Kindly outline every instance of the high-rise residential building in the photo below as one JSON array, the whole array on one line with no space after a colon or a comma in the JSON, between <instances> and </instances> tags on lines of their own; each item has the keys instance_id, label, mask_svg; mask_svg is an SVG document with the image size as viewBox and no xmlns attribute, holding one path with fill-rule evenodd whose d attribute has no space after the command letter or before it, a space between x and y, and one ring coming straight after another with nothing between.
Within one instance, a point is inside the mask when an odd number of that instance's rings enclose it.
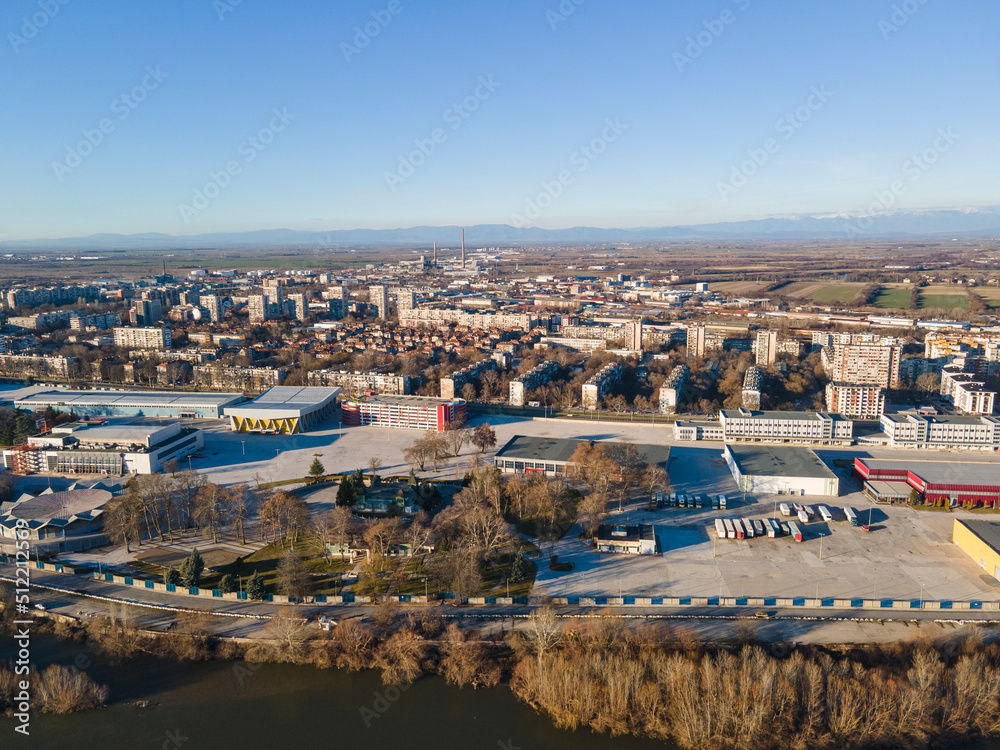
<instances>
[{"instance_id":1,"label":"high-rise residential building","mask_svg":"<svg viewBox=\"0 0 1000 750\"><path fill-rule=\"evenodd\" d=\"M264 281L264 293L269 297L271 305L282 305L284 300L283 288L284 280L279 278L271 278Z\"/></svg>"},{"instance_id":2,"label":"high-rise residential building","mask_svg":"<svg viewBox=\"0 0 1000 750\"><path fill-rule=\"evenodd\" d=\"M831 382L826 385L825 392L827 411L840 414L846 417L861 419L876 419L884 413L885 399L885 391L882 387L877 385Z\"/></svg>"},{"instance_id":3,"label":"high-rise residential building","mask_svg":"<svg viewBox=\"0 0 1000 750\"><path fill-rule=\"evenodd\" d=\"M200 306L204 308L208 315L209 322L218 322L222 320L223 316L223 312L222 299L216 295L202 295L199 300Z\"/></svg>"},{"instance_id":4,"label":"high-rise residential building","mask_svg":"<svg viewBox=\"0 0 1000 750\"><path fill-rule=\"evenodd\" d=\"M774 363L778 352L778 330L772 330L762 329L757 332L756 339L756 365L768 366Z\"/></svg>"},{"instance_id":5,"label":"high-rise residential building","mask_svg":"<svg viewBox=\"0 0 1000 750\"><path fill-rule=\"evenodd\" d=\"M901 352L902 347L897 345L863 344L851 344L836 344L824 348L822 352L822 362L828 378L833 382L875 385L891 389L899 379Z\"/></svg>"},{"instance_id":6,"label":"high-rise residential building","mask_svg":"<svg viewBox=\"0 0 1000 750\"><path fill-rule=\"evenodd\" d=\"M642 346L643 326L641 321L628 322L625 327L625 350L642 352Z\"/></svg>"},{"instance_id":7,"label":"high-rise residential building","mask_svg":"<svg viewBox=\"0 0 1000 750\"><path fill-rule=\"evenodd\" d=\"M151 327L139 328L117 327L113 329L114 342L116 346L133 349L169 349L171 345L170 328Z\"/></svg>"},{"instance_id":8,"label":"high-rise residential building","mask_svg":"<svg viewBox=\"0 0 1000 750\"><path fill-rule=\"evenodd\" d=\"M411 310L416 307L416 294L412 289L406 288L400 288L397 293L397 306L399 311L404 311Z\"/></svg>"},{"instance_id":9,"label":"high-rise residential building","mask_svg":"<svg viewBox=\"0 0 1000 750\"><path fill-rule=\"evenodd\" d=\"M388 318L389 312L389 301L388 288L384 285L374 285L369 288L369 303L376 308L378 317L383 320Z\"/></svg>"},{"instance_id":10,"label":"high-rise residential building","mask_svg":"<svg viewBox=\"0 0 1000 750\"><path fill-rule=\"evenodd\" d=\"M621 380L622 366L620 362L613 362L605 365L581 387L581 398L584 409L595 410L600 406L600 400L610 392L616 383Z\"/></svg>"},{"instance_id":11,"label":"high-rise residential building","mask_svg":"<svg viewBox=\"0 0 1000 750\"><path fill-rule=\"evenodd\" d=\"M270 313L271 301L268 295L262 294L260 295L250 295L248 298L248 304L249 318L250 322L264 322L270 319Z\"/></svg>"},{"instance_id":12,"label":"high-rise residential building","mask_svg":"<svg viewBox=\"0 0 1000 750\"><path fill-rule=\"evenodd\" d=\"M531 370L510 381L509 386L509 404L515 406L525 406L527 392L548 383L559 369L558 363L549 359L541 363Z\"/></svg>"},{"instance_id":13,"label":"high-rise residential building","mask_svg":"<svg viewBox=\"0 0 1000 750\"><path fill-rule=\"evenodd\" d=\"M759 367L754 366L746 370L742 388L742 395L743 407L750 410L756 410L760 409L761 403L763 376L763 370Z\"/></svg>"},{"instance_id":14,"label":"high-rise residential building","mask_svg":"<svg viewBox=\"0 0 1000 750\"><path fill-rule=\"evenodd\" d=\"M329 316L331 320L339 320L343 318L345 313L344 300L343 298L337 298L331 297L328 299L329 311Z\"/></svg>"},{"instance_id":15,"label":"high-rise residential building","mask_svg":"<svg viewBox=\"0 0 1000 750\"><path fill-rule=\"evenodd\" d=\"M691 370L686 365L682 364L674 367L667 379L661 386L659 390L659 407L661 412L667 414L676 413L683 396L683 390Z\"/></svg>"},{"instance_id":16,"label":"high-rise residential building","mask_svg":"<svg viewBox=\"0 0 1000 750\"><path fill-rule=\"evenodd\" d=\"M308 317L309 312L308 305L308 295L304 293L294 293L288 295L288 299L294 307L294 314L296 319L300 321L305 321Z\"/></svg>"}]
</instances>

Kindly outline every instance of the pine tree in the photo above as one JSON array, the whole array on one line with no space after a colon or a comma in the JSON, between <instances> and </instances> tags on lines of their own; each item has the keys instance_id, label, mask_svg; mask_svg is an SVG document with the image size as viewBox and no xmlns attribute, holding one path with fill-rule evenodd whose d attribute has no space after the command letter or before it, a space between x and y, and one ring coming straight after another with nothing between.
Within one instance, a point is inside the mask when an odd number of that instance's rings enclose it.
<instances>
[{"instance_id":1,"label":"pine tree","mask_svg":"<svg viewBox=\"0 0 1000 750\"><path fill-rule=\"evenodd\" d=\"M189 588L198 586L205 566L204 562L196 548L192 550L189 557L185 559L180 568L180 574L183 584Z\"/></svg>"},{"instance_id":2,"label":"pine tree","mask_svg":"<svg viewBox=\"0 0 1000 750\"><path fill-rule=\"evenodd\" d=\"M181 583L181 576L179 572L176 568L172 567L165 571L163 576L165 584L172 585L177 585Z\"/></svg>"},{"instance_id":3,"label":"pine tree","mask_svg":"<svg viewBox=\"0 0 1000 750\"><path fill-rule=\"evenodd\" d=\"M259 601L264 599L266 595L266 591L263 580L257 571L254 572L247 583L246 591L249 599Z\"/></svg>"},{"instance_id":4,"label":"pine tree","mask_svg":"<svg viewBox=\"0 0 1000 750\"><path fill-rule=\"evenodd\" d=\"M225 574L220 581L218 588L221 593L230 593L236 591L237 587L234 577L230 574Z\"/></svg>"},{"instance_id":5,"label":"pine tree","mask_svg":"<svg viewBox=\"0 0 1000 750\"><path fill-rule=\"evenodd\" d=\"M308 471L309 475L316 479L325 474L325 469L322 463L320 462L318 457L315 457Z\"/></svg>"},{"instance_id":6,"label":"pine tree","mask_svg":"<svg viewBox=\"0 0 1000 750\"><path fill-rule=\"evenodd\" d=\"M356 493L354 485L353 477L349 476L342 480L338 489L336 500L337 505L343 507L349 507L354 505L356 501Z\"/></svg>"}]
</instances>

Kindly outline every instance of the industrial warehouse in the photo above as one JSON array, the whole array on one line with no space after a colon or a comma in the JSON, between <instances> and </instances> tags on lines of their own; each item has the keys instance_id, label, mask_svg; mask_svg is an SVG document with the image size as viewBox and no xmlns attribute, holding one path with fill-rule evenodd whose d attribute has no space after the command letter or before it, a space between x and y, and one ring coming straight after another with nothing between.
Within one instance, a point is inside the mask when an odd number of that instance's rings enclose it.
<instances>
[{"instance_id":1,"label":"industrial warehouse","mask_svg":"<svg viewBox=\"0 0 1000 750\"><path fill-rule=\"evenodd\" d=\"M241 393L193 393L126 390L74 390L52 389L15 400L14 407L34 411L49 408L78 416L115 416L218 419L224 417L227 408L245 400Z\"/></svg>"},{"instance_id":2,"label":"industrial warehouse","mask_svg":"<svg viewBox=\"0 0 1000 750\"><path fill-rule=\"evenodd\" d=\"M980 520L973 520L955 519L953 531L953 543L965 552L989 575L1000 580L1000 523Z\"/></svg>"},{"instance_id":3,"label":"industrial warehouse","mask_svg":"<svg viewBox=\"0 0 1000 750\"><path fill-rule=\"evenodd\" d=\"M1000 466L994 463L974 462L913 460L908 461L859 458L854 459L855 472L864 480L864 493L878 503L906 502L914 489L929 503L941 501L952 507L959 505L994 507L1000 494Z\"/></svg>"},{"instance_id":4,"label":"industrial warehouse","mask_svg":"<svg viewBox=\"0 0 1000 750\"><path fill-rule=\"evenodd\" d=\"M148 474L160 471L166 462L190 455L204 446L202 430L182 427L179 423L135 423L93 426L78 422L57 426L47 433L29 437L26 445L18 445L2 450L4 468L19 474L29 474L39 472L55 472L67 474L100 474L119 476L131 473Z\"/></svg>"},{"instance_id":5,"label":"industrial warehouse","mask_svg":"<svg viewBox=\"0 0 1000 750\"><path fill-rule=\"evenodd\" d=\"M341 389L336 387L307 387L279 386L270 389L250 403L226 409L226 415L230 417L232 430L238 432L269 434L293 434L307 432L335 413Z\"/></svg>"},{"instance_id":6,"label":"industrial warehouse","mask_svg":"<svg viewBox=\"0 0 1000 750\"><path fill-rule=\"evenodd\" d=\"M754 445L726 445L723 455L735 481L741 490L748 493L802 495L835 496L839 495L839 480L811 449L793 447Z\"/></svg>"},{"instance_id":7,"label":"industrial warehouse","mask_svg":"<svg viewBox=\"0 0 1000 750\"><path fill-rule=\"evenodd\" d=\"M593 441L559 438L533 437L516 435L498 450L494 458L494 465L504 473L539 473L552 477L560 477L565 475L571 458L581 443L593 444ZM661 467L665 472L670 450L669 446L660 445L635 444L640 462ZM623 443L609 441L600 443L607 447L624 445Z\"/></svg>"},{"instance_id":8,"label":"industrial warehouse","mask_svg":"<svg viewBox=\"0 0 1000 750\"><path fill-rule=\"evenodd\" d=\"M343 424L347 426L357 426L368 425L395 428L421 429L441 432L446 430L452 425L463 424L467 419L466 402L462 399L447 399L419 396L406 396L375 395L342 403Z\"/></svg>"}]
</instances>

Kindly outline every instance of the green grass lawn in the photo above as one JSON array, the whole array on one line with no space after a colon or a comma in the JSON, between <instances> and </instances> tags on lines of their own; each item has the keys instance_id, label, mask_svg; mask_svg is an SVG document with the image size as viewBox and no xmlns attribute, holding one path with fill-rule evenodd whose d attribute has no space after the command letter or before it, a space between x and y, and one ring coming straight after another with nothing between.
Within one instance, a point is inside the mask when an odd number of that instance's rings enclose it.
<instances>
[{"instance_id":1,"label":"green grass lawn","mask_svg":"<svg viewBox=\"0 0 1000 750\"><path fill-rule=\"evenodd\" d=\"M952 309L956 308L968 310L969 306L968 297L966 294L956 295L927 295L921 294L919 304L920 309L936 308L945 309Z\"/></svg>"},{"instance_id":2,"label":"green grass lawn","mask_svg":"<svg viewBox=\"0 0 1000 750\"><path fill-rule=\"evenodd\" d=\"M839 300L845 303L849 302L855 298L864 285L860 284L844 283L840 284L833 284L822 287L808 295L808 298L814 301L828 303L834 300Z\"/></svg>"},{"instance_id":3,"label":"green grass lawn","mask_svg":"<svg viewBox=\"0 0 1000 750\"><path fill-rule=\"evenodd\" d=\"M243 578L244 587L248 578L256 571L262 576L269 593L278 593L278 575L277 571L280 560L289 547L289 543L277 542L266 546L248 556L242 562L235 562L215 570L205 571L198 586L203 589L214 589L218 587L222 577L227 574ZM294 547L304 561L307 568L313 574L314 594L333 594L340 589L340 575L350 570L352 566L347 562L339 561L328 561L316 551L316 547L308 536L301 536ZM138 561L129 563L149 578L162 583L165 570L163 567L143 562Z\"/></svg>"},{"instance_id":4,"label":"green grass lawn","mask_svg":"<svg viewBox=\"0 0 1000 750\"><path fill-rule=\"evenodd\" d=\"M874 303L876 307L891 309L908 309L909 307L911 294L910 290L905 288L893 288L891 289L882 289L876 297Z\"/></svg>"}]
</instances>

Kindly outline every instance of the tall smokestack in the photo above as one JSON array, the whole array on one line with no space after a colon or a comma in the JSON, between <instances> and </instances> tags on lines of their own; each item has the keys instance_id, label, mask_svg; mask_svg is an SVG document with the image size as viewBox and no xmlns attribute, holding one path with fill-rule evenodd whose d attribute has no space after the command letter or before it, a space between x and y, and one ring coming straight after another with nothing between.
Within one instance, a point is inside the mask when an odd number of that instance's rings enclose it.
<instances>
[{"instance_id":1,"label":"tall smokestack","mask_svg":"<svg viewBox=\"0 0 1000 750\"><path fill-rule=\"evenodd\" d=\"M461 250L461 266L464 271L465 267L465 248L464 231L464 227L461 231L461 241L462 245Z\"/></svg>"},{"instance_id":2,"label":"tall smokestack","mask_svg":"<svg viewBox=\"0 0 1000 750\"><path fill-rule=\"evenodd\" d=\"M434 242L433 253L433 264L435 268L436 268L438 264L437 259L437 253L436 242Z\"/></svg>"},{"instance_id":3,"label":"tall smokestack","mask_svg":"<svg viewBox=\"0 0 1000 750\"><path fill-rule=\"evenodd\" d=\"M162 261L163 265L163 273L164 277L166 275L165 266L165 257Z\"/></svg>"}]
</instances>

